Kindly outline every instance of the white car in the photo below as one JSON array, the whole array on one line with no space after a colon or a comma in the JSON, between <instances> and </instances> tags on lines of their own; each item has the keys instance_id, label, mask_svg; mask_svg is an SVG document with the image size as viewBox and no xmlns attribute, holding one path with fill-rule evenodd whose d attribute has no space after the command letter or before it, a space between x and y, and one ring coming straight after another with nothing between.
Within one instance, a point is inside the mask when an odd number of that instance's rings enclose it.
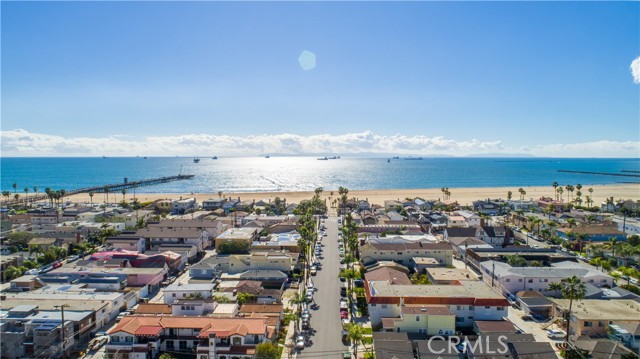
<instances>
[{"instance_id":1,"label":"white car","mask_svg":"<svg viewBox=\"0 0 640 359\"><path fill-rule=\"evenodd\" d=\"M566 336L566 332L562 330L557 329L554 329L550 330L546 330L546 331L548 338L553 339L564 339Z\"/></svg>"},{"instance_id":2,"label":"white car","mask_svg":"<svg viewBox=\"0 0 640 359\"><path fill-rule=\"evenodd\" d=\"M303 335L298 335L296 338L296 348L300 349L304 349L305 345L305 339Z\"/></svg>"}]
</instances>

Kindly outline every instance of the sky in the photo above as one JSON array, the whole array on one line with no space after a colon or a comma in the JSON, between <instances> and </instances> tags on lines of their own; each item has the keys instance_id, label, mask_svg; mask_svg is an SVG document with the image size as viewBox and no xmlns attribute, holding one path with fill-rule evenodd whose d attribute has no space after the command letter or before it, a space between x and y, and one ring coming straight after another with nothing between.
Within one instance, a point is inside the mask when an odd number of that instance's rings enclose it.
<instances>
[{"instance_id":1,"label":"sky","mask_svg":"<svg viewBox=\"0 0 640 359\"><path fill-rule=\"evenodd\" d=\"M226 155L253 155L262 153L441 154L449 155L512 154L569 157L640 157L640 2L628 2L188 2L1 2L1 103L0 148L3 156L187 155L196 153Z\"/></svg>"}]
</instances>

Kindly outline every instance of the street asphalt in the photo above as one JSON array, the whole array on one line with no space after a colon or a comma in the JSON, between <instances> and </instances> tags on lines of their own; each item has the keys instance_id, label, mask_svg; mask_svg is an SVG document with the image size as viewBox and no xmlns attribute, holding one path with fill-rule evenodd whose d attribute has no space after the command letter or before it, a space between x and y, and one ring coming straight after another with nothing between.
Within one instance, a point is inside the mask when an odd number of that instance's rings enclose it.
<instances>
[{"instance_id":1,"label":"street asphalt","mask_svg":"<svg viewBox=\"0 0 640 359\"><path fill-rule=\"evenodd\" d=\"M337 217L329 217L325 222L327 236L322 238L322 268L316 276L311 276L313 282L316 289L313 299L317 309L311 311L310 330L306 331L307 346L298 353L298 357L306 359L335 358L342 358L342 352L349 348L342 344L341 331L341 322L339 308L340 295L339 290L340 282L338 276L340 268L338 250L338 228Z\"/></svg>"}]
</instances>

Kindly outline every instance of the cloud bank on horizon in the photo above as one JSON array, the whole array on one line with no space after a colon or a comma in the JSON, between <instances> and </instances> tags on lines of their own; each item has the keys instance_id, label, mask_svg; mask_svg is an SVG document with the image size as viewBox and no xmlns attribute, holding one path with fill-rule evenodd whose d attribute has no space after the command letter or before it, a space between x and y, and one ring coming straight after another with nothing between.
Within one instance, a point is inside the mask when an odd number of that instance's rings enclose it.
<instances>
[{"instance_id":1,"label":"cloud bank on horizon","mask_svg":"<svg viewBox=\"0 0 640 359\"><path fill-rule=\"evenodd\" d=\"M105 137L68 137L30 132L23 129L0 131L0 148L2 155L7 157L60 156L191 156L195 155L250 156L268 154L297 155L335 154L346 155L449 155L456 156L479 155L510 155L517 154L547 157L621 157L636 158L640 157L640 141L614 141L606 140L590 142L558 144L544 144L531 147L507 147L500 141L482 141L475 139L459 141L438 136L430 137L419 135L378 135L370 131L337 135L322 134L306 136L291 134L234 136L206 134L187 134L171 136L151 136L139 138L125 135L117 135Z\"/></svg>"}]
</instances>

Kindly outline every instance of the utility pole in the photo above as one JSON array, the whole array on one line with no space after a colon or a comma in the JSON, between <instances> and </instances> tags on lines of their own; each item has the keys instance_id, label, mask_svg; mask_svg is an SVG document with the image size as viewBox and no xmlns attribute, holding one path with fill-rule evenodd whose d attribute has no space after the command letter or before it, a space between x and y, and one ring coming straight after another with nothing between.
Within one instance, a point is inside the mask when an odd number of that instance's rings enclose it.
<instances>
[{"instance_id":1,"label":"utility pole","mask_svg":"<svg viewBox=\"0 0 640 359\"><path fill-rule=\"evenodd\" d=\"M61 318L62 322L61 329L62 333L61 337L62 341L62 355L63 359L66 359L65 342L65 327L64 312L64 308L70 306L68 305L65 304L61 305L55 305L54 308L60 308L61 312Z\"/></svg>"}]
</instances>

